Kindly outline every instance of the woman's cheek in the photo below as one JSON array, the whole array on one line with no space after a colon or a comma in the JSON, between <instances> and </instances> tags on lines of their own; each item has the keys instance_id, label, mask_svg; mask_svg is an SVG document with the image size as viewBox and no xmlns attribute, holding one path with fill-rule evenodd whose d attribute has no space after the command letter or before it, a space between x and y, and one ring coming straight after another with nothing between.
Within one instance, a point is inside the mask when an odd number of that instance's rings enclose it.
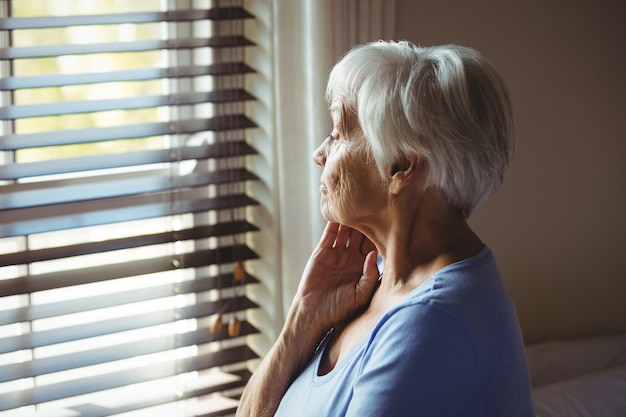
<instances>
[{"instance_id":1,"label":"woman's cheek","mask_svg":"<svg viewBox=\"0 0 626 417\"><path fill-rule=\"evenodd\" d=\"M332 196L331 201L332 205L332 209L337 217L349 216L354 208L352 202L353 196L349 173L344 170L339 170L333 179L332 184Z\"/></svg>"}]
</instances>

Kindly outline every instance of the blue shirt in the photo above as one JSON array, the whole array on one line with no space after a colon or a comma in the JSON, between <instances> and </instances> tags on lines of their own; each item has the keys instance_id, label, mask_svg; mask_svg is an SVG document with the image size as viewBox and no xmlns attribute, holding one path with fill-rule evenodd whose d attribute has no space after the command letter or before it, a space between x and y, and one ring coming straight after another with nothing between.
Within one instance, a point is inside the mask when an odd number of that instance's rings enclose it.
<instances>
[{"instance_id":1,"label":"blue shirt","mask_svg":"<svg viewBox=\"0 0 626 417\"><path fill-rule=\"evenodd\" d=\"M327 374L319 376L318 371L321 357L330 337L326 337L310 364L294 382L281 401L275 417L438 417L534 417L527 364L522 338L514 307L506 291L491 251L486 247L474 257L447 266L426 280L401 303L383 316L369 335Z\"/></svg>"}]
</instances>

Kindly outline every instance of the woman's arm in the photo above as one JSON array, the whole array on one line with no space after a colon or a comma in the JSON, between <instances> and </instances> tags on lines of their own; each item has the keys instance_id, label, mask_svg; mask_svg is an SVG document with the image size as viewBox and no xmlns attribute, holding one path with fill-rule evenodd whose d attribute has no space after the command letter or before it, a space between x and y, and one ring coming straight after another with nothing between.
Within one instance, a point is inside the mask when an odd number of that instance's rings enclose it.
<instances>
[{"instance_id":1,"label":"woman's arm","mask_svg":"<svg viewBox=\"0 0 626 417\"><path fill-rule=\"evenodd\" d=\"M243 394L237 413L237 417L269 417L273 416L285 392L311 359L318 344L329 329L345 320L367 306L377 285L378 271L376 264L377 255L374 245L360 232L336 223L328 223L320 241L310 258L304 271L297 293L291 306L284 326L275 344L251 378Z\"/></svg>"}]
</instances>

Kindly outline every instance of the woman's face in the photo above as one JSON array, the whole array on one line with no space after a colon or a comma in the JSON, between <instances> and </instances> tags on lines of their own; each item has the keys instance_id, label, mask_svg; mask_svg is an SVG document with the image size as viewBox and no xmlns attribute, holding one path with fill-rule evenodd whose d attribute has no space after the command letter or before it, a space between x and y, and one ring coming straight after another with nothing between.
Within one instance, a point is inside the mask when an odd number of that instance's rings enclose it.
<instances>
[{"instance_id":1,"label":"woman's face","mask_svg":"<svg viewBox=\"0 0 626 417\"><path fill-rule=\"evenodd\" d=\"M325 219L353 227L357 226L367 217L380 212L385 187L373 159L369 155L367 143L359 127L346 127L347 121L343 120L338 104L331 105L331 116L333 120L333 131L316 151L313 157L314 162L323 167L320 190L321 194L320 208Z\"/></svg>"}]
</instances>

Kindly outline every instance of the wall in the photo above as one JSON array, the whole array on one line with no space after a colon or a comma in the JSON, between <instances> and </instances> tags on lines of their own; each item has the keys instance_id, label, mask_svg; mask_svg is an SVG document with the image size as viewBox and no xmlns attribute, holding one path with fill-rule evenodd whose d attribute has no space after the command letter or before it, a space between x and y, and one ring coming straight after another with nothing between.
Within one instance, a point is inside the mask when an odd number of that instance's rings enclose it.
<instances>
[{"instance_id":1,"label":"wall","mask_svg":"<svg viewBox=\"0 0 626 417\"><path fill-rule=\"evenodd\" d=\"M503 188L472 218L472 224L498 257L508 288L515 302L526 341L534 342L557 338L573 338L626 331L626 275L624 268L626 225L625 181L626 177L626 127L624 123L626 112L626 2L615 0L582 1L536 0L485 0L468 2L464 0L398 0L395 37L424 45L455 43L474 47L488 57L509 84L516 115L517 141L516 159Z\"/></svg>"}]
</instances>

